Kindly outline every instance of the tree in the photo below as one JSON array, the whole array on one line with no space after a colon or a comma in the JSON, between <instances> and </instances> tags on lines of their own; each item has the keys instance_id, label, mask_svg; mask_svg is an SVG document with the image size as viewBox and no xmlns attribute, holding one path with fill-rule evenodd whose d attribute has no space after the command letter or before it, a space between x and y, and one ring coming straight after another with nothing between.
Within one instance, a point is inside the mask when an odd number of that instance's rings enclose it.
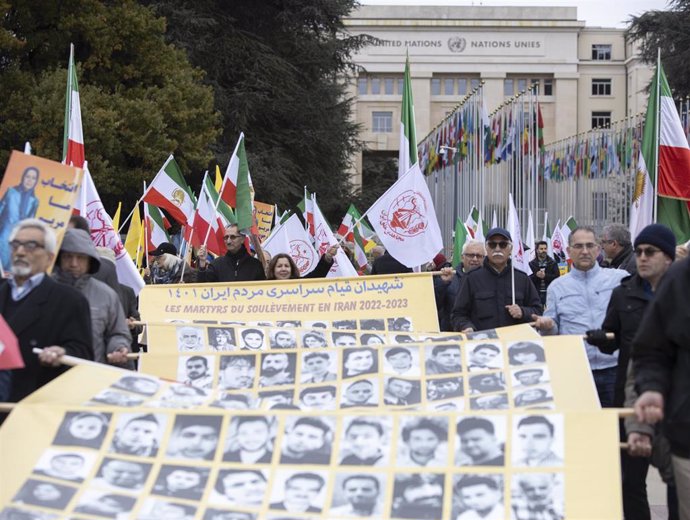
<instances>
[{"instance_id":1,"label":"tree","mask_svg":"<svg viewBox=\"0 0 690 520\"><path fill-rule=\"evenodd\" d=\"M356 5L356 0L232 0L148 0L158 13L167 18L169 41L187 50L191 62L204 70L216 94L216 108L221 113L223 133L217 143L216 156L221 169L225 168L240 132L245 132L248 159L257 199L287 207L293 205L302 197L304 184L317 194L322 208L330 219L339 220L347 207L352 190L349 175L353 154L362 147L357 137L359 129L351 118L351 101L347 96L346 76L354 70L350 55L369 39L346 34L342 20Z\"/></svg>"},{"instance_id":2,"label":"tree","mask_svg":"<svg viewBox=\"0 0 690 520\"><path fill-rule=\"evenodd\" d=\"M627 38L640 42L640 52L644 61L651 64L656 64L658 48L660 49L663 65L671 88L676 98L680 98L690 95L690 69L686 66L690 59L690 0L670 0L667 10L651 10L639 16L632 16L629 21L629 27L627 31Z\"/></svg>"},{"instance_id":3,"label":"tree","mask_svg":"<svg viewBox=\"0 0 690 520\"><path fill-rule=\"evenodd\" d=\"M213 108L213 93L211 88L202 84L203 72L189 64L183 51L176 49L164 41L165 22L149 9L131 0L64 0L56 3L39 0L3 0L0 4L0 122L0 163L6 163L11 149L21 149L26 140L30 140L36 154L56 160L61 159L67 68L70 43L74 43L80 92L86 155L91 173L107 208L114 209L116 201L121 200L130 208L142 191L142 181L151 179L171 152L185 172L200 184L201 175L212 156L211 145L218 136L218 117Z\"/></svg>"}]
</instances>

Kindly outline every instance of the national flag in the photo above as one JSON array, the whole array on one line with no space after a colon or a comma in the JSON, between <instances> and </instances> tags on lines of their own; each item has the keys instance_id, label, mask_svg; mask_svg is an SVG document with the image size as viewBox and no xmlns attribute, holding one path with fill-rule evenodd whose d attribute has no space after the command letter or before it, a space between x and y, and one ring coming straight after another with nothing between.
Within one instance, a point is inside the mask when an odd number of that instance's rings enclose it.
<instances>
[{"instance_id":1,"label":"national flag","mask_svg":"<svg viewBox=\"0 0 690 520\"><path fill-rule=\"evenodd\" d=\"M367 225L360 213L354 205L350 204L346 214L343 219L337 231L340 236L344 238L344 240L355 244L355 254L359 266L364 267L367 262L366 253L375 247L376 243L371 238L376 234ZM362 248L361 255L358 251L358 248Z\"/></svg>"},{"instance_id":2,"label":"national flag","mask_svg":"<svg viewBox=\"0 0 690 520\"><path fill-rule=\"evenodd\" d=\"M134 260L137 266L141 265L144 249L143 244L144 240L143 236L144 232L138 204L134 208L132 215L128 232L125 239L125 249L132 260Z\"/></svg>"},{"instance_id":3,"label":"national flag","mask_svg":"<svg viewBox=\"0 0 690 520\"><path fill-rule=\"evenodd\" d=\"M118 205L115 213L112 219L114 229L119 230L119 227L121 215L122 202L118 202Z\"/></svg>"},{"instance_id":4,"label":"national flag","mask_svg":"<svg viewBox=\"0 0 690 520\"><path fill-rule=\"evenodd\" d=\"M153 251L163 242L170 242L170 238L166 229L165 218L159 209L155 206L144 203L144 217L146 228L146 234L148 243L147 248L147 253Z\"/></svg>"},{"instance_id":5,"label":"national flag","mask_svg":"<svg viewBox=\"0 0 690 520\"><path fill-rule=\"evenodd\" d=\"M173 156L170 155L154 178L142 197L143 201L166 210L180 224L187 225L194 213L195 201L190 189L186 182L180 169Z\"/></svg>"},{"instance_id":6,"label":"national flag","mask_svg":"<svg viewBox=\"0 0 690 520\"><path fill-rule=\"evenodd\" d=\"M537 133L536 131L537 139L537 146L539 151L543 153L545 146L543 132L544 127L544 123L542 113L539 102L537 102Z\"/></svg>"},{"instance_id":7,"label":"national flag","mask_svg":"<svg viewBox=\"0 0 690 520\"><path fill-rule=\"evenodd\" d=\"M462 249L466 241L469 239L470 235L465 225L459 217L457 216L454 234L454 244L452 264L455 269L458 266L462 260Z\"/></svg>"},{"instance_id":8,"label":"national flag","mask_svg":"<svg viewBox=\"0 0 690 520\"><path fill-rule=\"evenodd\" d=\"M417 267L431 260L443 247L442 238L430 192L418 165L416 163L406 174L398 179L369 209L370 221L382 243L391 255L407 267Z\"/></svg>"},{"instance_id":9,"label":"national flag","mask_svg":"<svg viewBox=\"0 0 690 520\"><path fill-rule=\"evenodd\" d=\"M465 221L465 225L469 231L472 238L474 238L476 230L478 226L478 223L480 219L480 214L478 208L473 205L467 218Z\"/></svg>"},{"instance_id":10,"label":"national flag","mask_svg":"<svg viewBox=\"0 0 690 520\"><path fill-rule=\"evenodd\" d=\"M221 219L224 228L230 225L237 223L237 218L232 208L224 201L219 199L219 193L216 188L216 183L211 182L210 177L205 177L205 185L209 196L213 205L216 209L217 215Z\"/></svg>"},{"instance_id":11,"label":"national flag","mask_svg":"<svg viewBox=\"0 0 690 520\"><path fill-rule=\"evenodd\" d=\"M254 191L246 155L245 142L245 135L241 133L234 151L227 168L220 191L222 200L229 206L235 210L236 223L241 231L252 230L257 231L254 225L253 203L254 199Z\"/></svg>"},{"instance_id":12,"label":"national flag","mask_svg":"<svg viewBox=\"0 0 690 520\"><path fill-rule=\"evenodd\" d=\"M372 241L368 241L360 235L359 226L355 226L353 233L353 242L355 246L354 251L354 258L357 266L360 271L366 267L368 263L367 253L368 251L367 247L371 245L371 248L375 247L375 243Z\"/></svg>"},{"instance_id":13,"label":"national flag","mask_svg":"<svg viewBox=\"0 0 690 520\"><path fill-rule=\"evenodd\" d=\"M486 227L481 216L481 213L479 213L479 217L476 228L474 231L474 240L485 242L485 233Z\"/></svg>"},{"instance_id":14,"label":"national flag","mask_svg":"<svg viewBox=\"0 0 690 520\"><path fill-rule=\"evenodd\" d=\"M267 251L273 257L280 253L285 253L290 255L300 271L301 277L312 271L317 265L319 258L318 252L312 246L310 237L308 236L296 214L292 214L282 225L276 227L271 235L262 245L263 250Z\"/></svg>"},{"instance_id":15,"label":"national flag","mask_svg":"<svg viewBox=\"0 0 690 520\"><path fill-rule=\"evenodd\" d=\"M66 94L65 117L63 139L63 152L62 163L80 168L84 166L85 157L81 112L80 107L80 97L74 61L74 45L70 43L70 51L67 80Z\"/></svg>"},{"instance_id":16,"label":"national flag","mask_svg":"<svg viewBox=\"0 0 690 520\"><path fill-rule=\"evenodd\" d=\"M314 214L315 246L320 256L326 253L330 247L338 244L338 241L331 230L331 228L316 202L316 197L312 193L312 206ZM355 277L359 275L347 256L341 248L339 248L334 258L334 262L327 276L328 278L337 277Z\"/></svg>"},{"instance_id":17,"label":"national flag","mask_svg":"<svg viewBox=\"0 0 690 520\"><path fill-rule=\"evenodd\" d=\"M199 247L205 243L208 251L217 256L223 256L227 251L223 238L225 227L219 215L216 210L213 200L209 192L209 187L213 189L213 184L207 175L205 175L191 227L191 233L187 232L186 239L195 247Z\"/></svg>"},{"instance_id":18,"label":"national flag","mask_svg":"<svg viewBox=\"0 0 690 520\"><path fill-rule=\"evenodd\" d=\"M511 255L512 264L513 268L521 270L527 274L531 274L528 260L521 237L521 230L517 213L512 194L509 194L509 206L507 226L507 231L511 234L513 245Z\"/></svg>"},{"instance_id":19,"label":"national flag","mask_svg":"<svg viewBox=\"0 0 690 520\"><path fill-rule=\"evenodd\" d=\"M126 250L117 231L113 227L111 219L105 210L87 167L86 161L84 167L84 174L81 189L83 195L80 208L80 213L88 221L91 232L91 238L96 247L108 247L114 251L116 258L116 270L120 283L130 286L137 295L144 286L144 282Z\"/></svg>"},{"instance_id":20,"label":"national flag","mask_svg":"<svg viewBox=\"0 0 690 520\"><path fill-rule=\"evenodd\" d=\"M562 235L563 239L565 258L569 260L569 256L565 247L568 243L570 234L576 229L577 225L576 221L575 221L574 217L570 216L563 225L560 230Z\"/></svg>"},{"instance_id":21,"label":"national flag","mask_svg":"<svg viewBox=\"0 0 690 520\"><path fill-rule=\"evenodd\" d=\"M535 246L535 237L533 220L531 210L528 210L528 225L525 243L525 248L527 252L527 260L530 261L535 258L536 253Z\"/></svg>"},{"instance_id":22,"label":"national flag","mask_svg":"<svg viewBox=\"0 0 690 520\"><path fill-rule=\"evenodd\" d=\"M409 55L406 59L403 86L402 101L399 145L398 178L406 174L413 165L418 163L418 158L414 109L411 83L409 61Z\"/></svg>"},{"instance_id":23,"label":"national flag","mask_svg":"<svg viewBox=\"0 0 690 520\"><path fill-rule=\"evenodd\" d=\"M313 195L308 192L305 185L304 190L304 196L302 212L305 225L305 229L311 238L313 243L315 243L315 229L314 216Z\"/></svg>"},{"instance_id":24,"label":"national flag","mask_svg":"<svg viewBox=\"0 0 690 520\"><path fill-rule=\"evenodd\" d=\"M13 331L2 316L0 316L0 370L23 369L25 365L19 346L17 338Z\"/></svg>"}]
</instances>

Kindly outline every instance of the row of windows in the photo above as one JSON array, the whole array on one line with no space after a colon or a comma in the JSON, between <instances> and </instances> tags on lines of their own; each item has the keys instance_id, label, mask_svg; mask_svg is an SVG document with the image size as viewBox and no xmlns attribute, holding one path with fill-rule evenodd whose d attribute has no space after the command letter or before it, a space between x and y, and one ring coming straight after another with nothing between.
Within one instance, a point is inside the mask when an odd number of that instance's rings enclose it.
<instances>
[{"instance_id":1,"label":"row of windows","mask_svg":"<svg viewBox=\"0 0 690 520\"><path fill-rule=\"evenodd\" d=\"M403 91L403 78L370 76L368 77L360 77L358 80L358 95L364 95L370 94L373 95L402 95Z\"/></svg>"},{"instance_id":2,"label":"row of windows","mask_svg":"<svg viewBox=\"0 0 690 520\"><path fill-rule=\"evenodd\" d=\"M524 91L530 86L536 95L553 96L554 94L554 86L552 78L545 78L541 79L537 78L506 78L504 81L504 96L509 97Z\"/></svg>"},{"instance_id":3,"label":"row of windows","mask_svg":"<svg viewBox=\"0 0 690 520\"><path fill-rule=\"evenodd\" d=\"M450 96L463 96L467 94L478 87L480 83L480 79L477 77L470 78L464 77L446 77L444 78L433 78L431 81L431 96L437 96L441 95Z\"/></svg>"},{"instance_id":4,"label":"row of windows","mask_svg":"<svg viewBox=\"0 0 690 520\"><path fill-rule=\"evenodd\" d=\"M372 133L391 133L393 130L393 111L374 111L372 114ZM593 111L591 118L591 127L593 128L610 126L611 120L611 111Z\"/></svg>"}]
</instances>

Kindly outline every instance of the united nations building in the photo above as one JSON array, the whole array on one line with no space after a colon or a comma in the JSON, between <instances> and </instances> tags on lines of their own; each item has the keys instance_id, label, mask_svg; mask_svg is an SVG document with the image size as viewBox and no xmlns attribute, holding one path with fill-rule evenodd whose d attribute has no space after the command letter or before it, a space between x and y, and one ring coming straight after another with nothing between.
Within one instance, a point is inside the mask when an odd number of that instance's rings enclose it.
<instances>
[{"instance_id":1,"label":"united nations building","mask_svg":"<svg viewBox=\"0 0 690 520\"><path fill-rule=\"evenodd\" d=\"M354 182L361 186L363 164L372 157L397 157L402 88L405 57L409 55L416 120L417 140L421 141L466 95L483 82L483 97L490 112L513 96L534 86L543 117L543 139L548 143L599 127L605 127L614 122L645 110L647 97L645 90L653 71L639 59L634 45L626 41L624 29L591 27L578 18L576 7L392 6L360 6L345 22L352 34L366 34L376 38L376 43L363 48L353 59L362 69L352 86L351 95L356 99L355 116L363 131L362 137L368 149L357 158Z\"/></svg>"}]
</instances>

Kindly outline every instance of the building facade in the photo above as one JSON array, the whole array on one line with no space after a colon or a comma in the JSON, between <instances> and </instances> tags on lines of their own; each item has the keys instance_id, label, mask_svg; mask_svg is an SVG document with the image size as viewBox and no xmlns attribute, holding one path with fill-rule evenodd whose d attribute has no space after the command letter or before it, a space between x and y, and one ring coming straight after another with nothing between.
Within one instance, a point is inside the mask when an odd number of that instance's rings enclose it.
<instances>
[{"instance_id":1,"label":"building facade","mask_svg":"<svg viewBox=\"0 0 690 520\"><path fill-rule=\"evenodd\" d=\"M357 157L353 181L361 186L363 165L370 156L397 157L402 88L405 57L409 55L416 122L417 140L421 141L471 90L482 82L487 107L490 113L505 100L535 84L544 120L544 138L547 143L614 122L644 110L646 106L646 88L654 71L640 60L633 45L626 41L624 29L587 27L584 21L578 20L576 7L394 6L360 6L345 22L351 34L364 34L377 38L376 43L363 48L353 59L361 71L351 84L351 94L355 100L355 118L363 130L362 137L368 149Z\"/></svg>"}]
</instances>

